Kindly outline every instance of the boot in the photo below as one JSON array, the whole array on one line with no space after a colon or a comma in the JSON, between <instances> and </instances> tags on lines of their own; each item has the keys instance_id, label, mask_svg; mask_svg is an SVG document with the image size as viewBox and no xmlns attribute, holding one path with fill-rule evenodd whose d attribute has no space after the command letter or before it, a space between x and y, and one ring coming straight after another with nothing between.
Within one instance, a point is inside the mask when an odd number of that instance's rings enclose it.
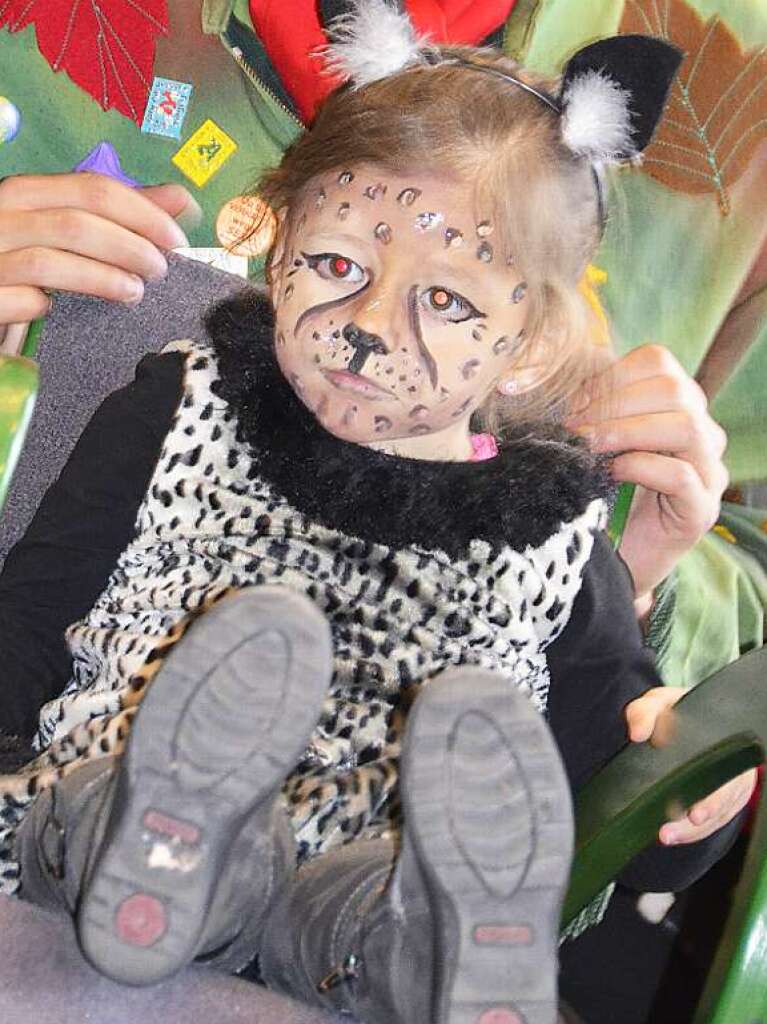
<instances>
[{"instance_id":1,"label":"boot","mask_svg":"<svg viewBox=\"0 0 767 1024\"><path fill-rule=\"evenodd\" d=\"M557 1019L556 981L559 917L572 854L573 832L570 790L556 746L542 717L504 677L478 669L454 670L425 686L410 715L402 755L400 780L404 820L401 851L388 839L359 840L308 863L278 899L265 924L260 956L261 975L268 986L326 1008L347 1011L366 1024L553 1024Z\"/></svg>"},{"instance_id":2,"label":"boot","mask_svg":"<svg viewBox=\"0 0 767 1024\"><path fill-rule=\"evenodd\" d=\"M141 702L123 756L88 763L39 796L16 835L23 897L39 904L63 908L76 915L79 940L85 956L102 973L119 982L141 985L159 982L197 957L229 971L244 967L257 951L264 914L295 868L295 845L280 793L285 776L297 763L317 722L333 669L329 626L313 603L281 586L261 586L226 599L201 616L172 649Z\"/></svg>"}]
</instances>

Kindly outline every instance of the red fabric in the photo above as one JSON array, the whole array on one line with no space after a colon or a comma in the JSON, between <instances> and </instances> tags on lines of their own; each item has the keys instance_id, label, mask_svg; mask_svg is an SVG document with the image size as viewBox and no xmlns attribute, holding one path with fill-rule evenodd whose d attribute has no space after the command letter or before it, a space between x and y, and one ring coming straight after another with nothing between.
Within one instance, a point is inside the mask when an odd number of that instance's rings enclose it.
<instances>
[{"instance_id":1,"label":"red fabric","mask_svg":"<svg viewBox=\"0 0 767 1024\"><path fill-rule=\"evenodd\" d=\"M337 80L322 73L323 61L310 55L328 42L322 28L316 0L292 0L288 5L282 0L249 0L250 12L254 27L284 85L294 101L304 123L311 122L319 102L338 84ZM429 36L436 43L454 43L477 44L505 22L516 0L484 0L480 4L473 0L406 0L405 6L418 32Z\"/></svg>"},{"instance_id":2,"label":"red fabric","mask_svg":"<svg viewBox=\"0 0 767 1024\"><path fill-rule=\"evenodd\" d=\"M322 30L316 0L291 0L290 4L282 0L250 0L250 13L254 28L283 84L295 103L301 119L306 123L311 120L318 104L337 83L333 78L321 74L323 63L321 59L311 55L328 42Z\"/></svg>"},{"instance_id":3,"label":"red fabric","mask_svg":"<svg viewBox=\"0 0 767 1024\"><path fill-rule=\"evenodd\" d=\"M16 32L34 23L39 50L55 72L63 69L77 85L89 94L105 109L113 108L140 125L152 83L156 34L167 33L168 25L166 0L99 0L98 4L87 0L11 0L0 4L0 26Z\"/></svg>"}]
</instances>

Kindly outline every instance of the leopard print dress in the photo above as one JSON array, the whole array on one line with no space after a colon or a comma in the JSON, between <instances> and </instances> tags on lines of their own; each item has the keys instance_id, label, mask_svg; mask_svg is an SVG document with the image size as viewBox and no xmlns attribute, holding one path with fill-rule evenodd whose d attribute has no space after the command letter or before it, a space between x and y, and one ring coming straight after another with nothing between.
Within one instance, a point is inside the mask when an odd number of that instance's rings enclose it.
<instances>
[{"instance_id":1,"label":"leopard print dress","mask_svg":"<svg viewBox=\"0 0 767 1024\"><path fill-rule=\"evenodd\" d=\"M336 667L320 719L309 746L283 787L302 861L357 837L385 834L398 827L397 764L404 719L414 689L451 666L472 663L501 673L545 712L549 682L545 648L566 626L597 531L606 524L605 498L595 496L540 543L515 548L474 538L460 557L416 543L397 548L319 522L291 503L259 470L251 441L244 439L231 406L220 397L218 358L208 342L184 341L168 347L184 358L184 392L136 521L135 534L90 613L67 630L73 660L73 677L62 694L42 708L35 745L40 754L18 773L0 777L0 893L11 894L19 888L19 868L14 856L14 834L37 794L90 759L121 753L145 691L169 649L195 617L231 590L266 583L295 587L316 602L331 623Z\"/></svg>"}]
</instances>

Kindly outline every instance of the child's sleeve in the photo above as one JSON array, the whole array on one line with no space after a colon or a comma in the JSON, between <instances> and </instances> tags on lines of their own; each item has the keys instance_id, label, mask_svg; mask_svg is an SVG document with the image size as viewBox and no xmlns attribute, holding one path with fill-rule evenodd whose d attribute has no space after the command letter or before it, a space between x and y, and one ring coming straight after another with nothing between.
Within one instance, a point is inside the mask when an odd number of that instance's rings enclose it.
<instances>
[{"instance_id":1,"label":"child's sleeve","mask_svg":"<svg viewBox=\"0 0 767 1024\"><path fill-rule=\"evenodd\" d=\"M583 581L565 629L546 651L550 676L548 711L550 726L561 751L572 789L577 790L627 743L624 707L651 687L662 685L650 650L644 646L633 605L633 584L628 570L602 531L595 536L592 554L583 571ZM704 841L671 848L656 844L640 855L623 871L620 880L634 889L667 891L686 888L724 854L736 837L741 820L741 816Z\"/></svg>"},{"instance_id":2,"label":"child's sleeve","mask_svg":"<svg viewBox=\"0 0 767 1024\"><path fill-rule=\"evenodd\" d=\"M62 690L70 678L71 658L63 636L66 627L86 614L103 588L120 555L133 535L136 516L180 398L183 361L181 352L146 356L138 366L135 381L106 398L89 422L57 481L50 487L23 538L8 554L0 581L0 733L29 739L35 733L39 708Z\"/></svg>"}]
</instances>

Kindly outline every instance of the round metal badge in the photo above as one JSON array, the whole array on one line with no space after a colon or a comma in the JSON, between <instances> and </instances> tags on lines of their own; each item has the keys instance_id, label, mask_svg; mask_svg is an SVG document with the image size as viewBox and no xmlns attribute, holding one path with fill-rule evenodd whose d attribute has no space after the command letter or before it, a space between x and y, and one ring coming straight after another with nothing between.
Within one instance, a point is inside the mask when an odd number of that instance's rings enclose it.
<instances>
[{"instance_id":1,"label":"round metal badge","mask_svg":"<svg viewBox=\"0 0 767 1024\"><path fill-rule=\"evenodd\" d=\"M277 226L277 219L271 207L257 195L241 195L230 200L220 209L216 222L216 234L220 244L233 254L239 256L257 257L265 254L273 243Z\"/></svg>"}]
</instances>

